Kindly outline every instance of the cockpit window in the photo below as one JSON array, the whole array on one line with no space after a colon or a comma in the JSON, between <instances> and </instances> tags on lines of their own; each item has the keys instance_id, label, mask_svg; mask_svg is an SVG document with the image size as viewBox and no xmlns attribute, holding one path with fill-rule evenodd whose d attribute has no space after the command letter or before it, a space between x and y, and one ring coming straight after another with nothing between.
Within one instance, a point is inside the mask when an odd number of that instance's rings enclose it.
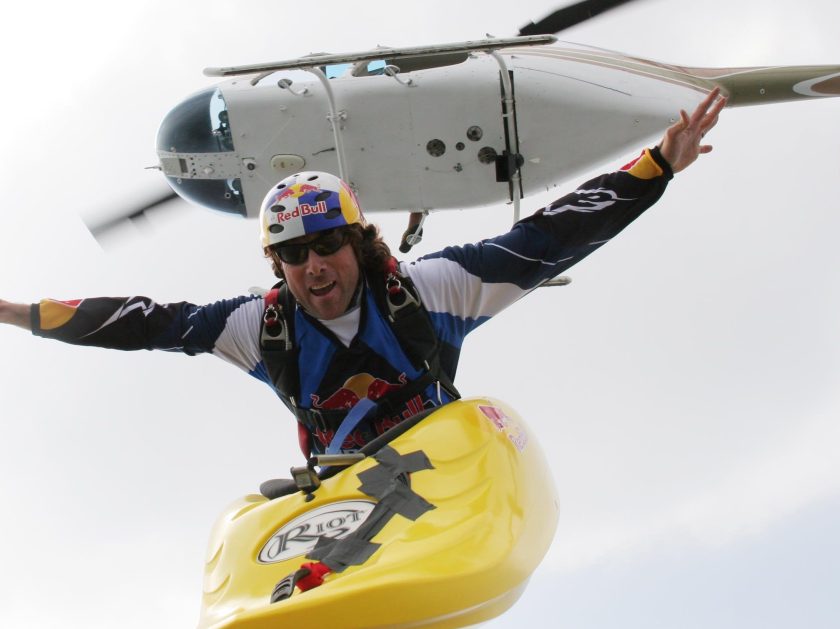
<instances>
[{"instance_id":1,"label":"cockpit window","mask_svg":"<svg viewBox=\"0 0 840 629\"><path fill-rule=\"evenodd\" d=\"M203 179L190 172L192 159L201 154L210 153L228 153L234 150L228 112L222 93L218 88L210 88L189 97L170 111L160 126L157 138L157 149L162 152L161 163L165 162L174 168L163 168L170 185L178 194L188 200L208 208L225 212L246 215L240 179Z\"/></svg>"},{"instance_id":2,"label":"cockpit window","mask_svg":"<svg viewBox=\"0 0 840 629\"><path fill-rule=\"evenodd\" d=\"M157 150L182 153L214 153L232 151L233 145L228 113L221 91L216 88L211 88L191 96L171 110L162 123L158 132L157 141Z\"/></svg>"}]
</instances>

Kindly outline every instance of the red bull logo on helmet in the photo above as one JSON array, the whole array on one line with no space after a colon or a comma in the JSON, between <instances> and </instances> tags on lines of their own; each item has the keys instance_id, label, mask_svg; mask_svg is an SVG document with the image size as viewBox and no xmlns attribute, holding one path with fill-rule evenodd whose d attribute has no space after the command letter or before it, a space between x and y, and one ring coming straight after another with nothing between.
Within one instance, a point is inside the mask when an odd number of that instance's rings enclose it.
<instances>
[{"instance_id":1,"label":"red bull logo on helmet","mask_svg":"<svg viewBox=\"0 0 840 629\"><path fill-rule=\"evenodd\" d=\"M282 223L282 222L305 216L321 214L326 214L328 210L325 201L319 201L314 206L306 203L301 203L294 209L287 212L280 212L276 214L277 220Z\"/></svg>"},{"instance_id":2,"label":"red bull logo on helmet","mask_svg":"<svg viewBox=\"0 0 840 629\"><path fill-rule=\"evenodd\" d=\"M320 187L305 183L301 184L298 184L285 187L276 197L275 201L277 202L291 197L298 198L309 192L317 192L321 190Z\"/></svg>"}]
</instances>

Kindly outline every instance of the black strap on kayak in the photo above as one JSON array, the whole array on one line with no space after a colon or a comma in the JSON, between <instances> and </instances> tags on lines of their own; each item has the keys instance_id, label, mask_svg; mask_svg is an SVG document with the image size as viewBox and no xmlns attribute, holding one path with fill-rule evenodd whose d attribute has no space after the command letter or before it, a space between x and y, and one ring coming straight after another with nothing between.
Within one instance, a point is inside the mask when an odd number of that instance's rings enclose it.
<instances>
[{"instance_id":1,"label":"black strap on kayak","mask_svg":"<svg viewBox=\"0 0 840 629\"><path fill-rule=\"evenodd\" d=\"M342 539L320 536L314 548L305 557L315 562L302 564L301 568L278 582L271 595L270 602L275 603L287 599L293 594L295 586L304 591L322 585L324 576L331 572L340 573L348 567L366 562L378 549L380 545L371 541L396 514L414 521L436 507L410 488L409 474L433 468L428 456L421 450L402 455L391 446L384 446L373 457L379 464L356 475L362 483L358 488L360 492L378 501L360 527Z\"/></svg>"}]
</instances>

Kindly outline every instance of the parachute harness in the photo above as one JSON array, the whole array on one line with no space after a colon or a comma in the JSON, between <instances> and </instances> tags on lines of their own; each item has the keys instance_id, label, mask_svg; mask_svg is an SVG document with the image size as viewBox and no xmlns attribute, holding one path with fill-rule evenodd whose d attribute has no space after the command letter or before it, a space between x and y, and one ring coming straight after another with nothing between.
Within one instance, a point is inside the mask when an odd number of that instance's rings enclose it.
<instances>
[{"instance_id":1,"label":"parachute harness","mask_svg":"<svg viewBox=\"0 0 840 629\"><path fill-rule=\"evenodd\" d=\"M351 411L305 408L299 406L298 348L294 344L294 329L295 301L285 282L281 281L271 289L265 297L266 304L260 334L260 348L264 364L275 387L299 422L299 441L305 456L310 454L309 434L315 431L333 431L336 436L330 446L332 452L339 450L344 439L356 426L373 412L393 406L416 395L434 383L437 390L438 403L442 404L441 387L453 399L461 398L451 379L441 366L440 359L441 344L427 312L412 281L406 276L399 273L397 260L392 257L388 262L385 275L369 274L366 279L379 309L385 317L405 354L422 375L399 389L367 404L358 404ZM340 441L337 437L339 432L344 434Z\"/></svg>"}]
</instances>

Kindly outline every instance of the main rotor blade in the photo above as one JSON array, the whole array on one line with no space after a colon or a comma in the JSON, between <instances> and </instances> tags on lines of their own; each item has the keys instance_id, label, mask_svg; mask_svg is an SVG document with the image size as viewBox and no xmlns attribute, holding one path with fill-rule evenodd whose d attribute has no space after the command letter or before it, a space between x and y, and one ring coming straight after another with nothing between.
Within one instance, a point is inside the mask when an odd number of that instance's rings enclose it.
<instances>
[{"instance_id":1,"label":"main rotor blade","mask_svg":"<svg viewBox=\"0 0 840 629\"><path fill-rule=\"evenodd\" d=\"M152 199L148 202L138 207L132 208L114 216L109 217L103 220L95 221L85 221L86 226L97 241L102 236L115 227L127 221L138 222L143 220L147 211L155 208L179 197L175 192L171 191Z\"/></svg>"},{"instance_id":2,"label":"main rotor blade","mask_svg":"<svg viewBox=\"0 0 840 629\"><path fill-rule=\"evenodd\" d=\"M604 12L633 0L582 0L582 1L558 10L536 22L532 22L522 27L519 32L519 36L543 34L553 34L585 21Z\"/></svg>"}]
</instances>

